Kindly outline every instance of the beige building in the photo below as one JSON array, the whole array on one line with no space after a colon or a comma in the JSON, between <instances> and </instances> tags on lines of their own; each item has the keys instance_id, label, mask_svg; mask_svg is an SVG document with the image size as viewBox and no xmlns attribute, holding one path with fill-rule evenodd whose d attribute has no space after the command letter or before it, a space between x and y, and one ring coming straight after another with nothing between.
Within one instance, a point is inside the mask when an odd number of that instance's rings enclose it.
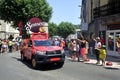
<instances>
[{"instance_id":1,"label":"beige building","mask_svg":"<svg viewBox=\"0 0 120 80\"><path fill-rule=\"evenodd\" d=\"M81 24L87 24L87 30L85 31L89 32L88 35L90 39L91 37L91 35L94 34L97 36L103 37L105 39L105 43L108 54L116 56L119 56L117 51L116 42L118 37L120 37L120 0L82 0L82 6L81 21L82 19Z\"/></svg>"},{"instance_id":2,"label":"beige building","mask_svg":"<svg viewBox=\"0 0 120 80\"><path fill-rule=\"evenodd\" d=\"M10 23L7 23L2 20L0 20L0 38L2 39L6 39L10 36L8 35L13 35L15 39L16 36L19 36L19 34L18 30L17 30L13 28L12 28Z\"/></svg>"}]
</instances>

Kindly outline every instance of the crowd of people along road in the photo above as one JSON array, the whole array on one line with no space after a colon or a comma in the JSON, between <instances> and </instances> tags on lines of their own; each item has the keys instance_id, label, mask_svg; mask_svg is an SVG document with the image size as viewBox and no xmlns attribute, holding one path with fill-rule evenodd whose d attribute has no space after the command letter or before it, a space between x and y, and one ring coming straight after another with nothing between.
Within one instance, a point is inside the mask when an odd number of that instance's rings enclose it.
<instances>
[{"instance_id":1,"label":"crowd of people along road","mask_svg":"<svg viewBox=\"0 0 120 80\"><path fill-rule=\"evenodd\" d=\"M68 48L70 57L72 61L80 61L80 57L82 57L82 61L85 62L91 61L90 60L87 55L88 55L88 53L91 55L95 55L96 57L96 65L103 65L104 67L105 63L106 55L106 50L103 40L101 41L100 37L95 37L97 38L88 41L88 40L83 38L75 39L71 39L69 43L68 44ZM100 64L100 59L102 62L102 64Z\"/></svg>"},{"instance_id":2,"label":"crowd of people along road","mask_svg":"<svg viewBox=\"0 0 120 80\"><path fill-rule=\"evenodd\" d=\"M20 42L6 39L0 39L0 54L7 52L10 52L11 54L11 52L19 50Z\"/></svg>"},{"instance_id":3,"label":"crowd of people along road","mask_svg":"<svg viewBox=\"0 0 120 80\"><path fill-rule=\"evenodd\" d=\"M102 60L102 65L105 65L106 53L104 42L104 40L101 41L100 37L96 37L96 38L89 41L87 39L83 38L76 39L72 39L68 42L67 43L64 39L60 39L62 40L55 38L57 39L53 40L54 45L58 46L62 46L64 49L68 49L69 53L69 57L70 57L72 61L76 61L76 58L79 62L80 61L80 57L82 57L82 61L84 62L88 62L90 59L87 57L88 53L92 55L95 54L96 56L96 62L97 60L96 64L99 65L100 65L100 60ZM8 52L12 52L18 50L19 50L21 44L21 40L17 41L8 40L4 39L0 39L0 53ZM68 55L67 56L68 58Z\"/></svg>"},{"instance_id":4,"label":"crowd of people along road","mask_svg":"<svg viewBox=\"0 0 120 80\"><path fill-rule=\"evenodd\" d=\"M80 57L82 57L82 61L84 62L88 62L90 60L87 55L88 55L88 53L92 55L94 55L95 53L96 59L96 64L99 65L100 65L100 60L102 60L102 65L105 65L106 53L106 49L104 44L105 44L103 37L101 40L100 37L96 37L95 39L91 39L90 41L82 37L78 39L72 39L69 41L65 41L63 38L61 39L58 38L52 39L53 43L53 45L57 46L61 46L62 47L66 50L66 48L68 52L66 53L66 57L72 58L70 59L73 61L78 61L76 60L80 61Z\"/></svg>"}]
</instances>

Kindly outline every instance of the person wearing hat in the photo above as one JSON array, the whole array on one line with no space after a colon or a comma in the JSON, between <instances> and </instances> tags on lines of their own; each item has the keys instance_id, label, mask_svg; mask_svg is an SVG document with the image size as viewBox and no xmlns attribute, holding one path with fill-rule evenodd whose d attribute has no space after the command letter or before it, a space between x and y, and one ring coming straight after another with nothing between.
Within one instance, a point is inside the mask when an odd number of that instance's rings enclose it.
<instances>
[{"instance_id":1,"label":"person wearing hat","mask_svg":"<svg viewBox=\"0 0 120 80\"><path fill-rule=\"evenodd\" d=\"M99 56L102 61L102 66L105 66L106 54L107 54L105 45L102 45L101 49L100 50L100 56Z\"/></svg>"},{"instance_id":2,"label":"person wearing hat","mask_svg":"<svg viewBox=\"0 0 120 80\"><path fill-rule=\"evenodd\" d=\"M100 55L100 51L99 51L102 45L100 41L100 37L95 37L97 38L93 40L95 40L95 53L97 62L96 63L98 66L100 64L100 60L99 55Z\"/></svg>"}]
</instances>

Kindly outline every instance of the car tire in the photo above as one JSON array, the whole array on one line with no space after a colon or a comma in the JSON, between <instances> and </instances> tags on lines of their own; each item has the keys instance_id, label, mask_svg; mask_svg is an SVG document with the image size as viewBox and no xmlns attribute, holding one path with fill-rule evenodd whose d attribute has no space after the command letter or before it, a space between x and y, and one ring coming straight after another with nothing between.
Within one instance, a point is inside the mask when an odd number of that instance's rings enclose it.
<instances>
[{"instance_id":1,"label":"car tire","mask_svg":"<svg viewBox=\"0 0 120 80\"><path fill-rule=\"evenodd\" d=\"M65 62L60 62L58 64L57 62L57 66L60 68L63 67L64 63Z\"/></svg>"}]
</instances>

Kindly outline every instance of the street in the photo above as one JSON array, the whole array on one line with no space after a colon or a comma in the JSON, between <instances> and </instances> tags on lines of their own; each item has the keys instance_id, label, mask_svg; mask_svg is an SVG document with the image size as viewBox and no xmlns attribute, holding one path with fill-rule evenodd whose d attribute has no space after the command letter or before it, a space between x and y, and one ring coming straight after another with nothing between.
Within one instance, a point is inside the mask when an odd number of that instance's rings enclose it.
<instances>
[{"instance_id":1,"label":"street","mask_svg":"<svg viewBox=\"0 0 120 80\"><path fill-rule=\"evenodd\" d=\"M94 64L87 64L80 62L71 62L70 60L66 59L64 66L62 68L58 68L46 67L47 68L43 70L39 69L36 70L32 68L30 63L29 61L23 62L22 62L20 58L20 54L19 51L15 51L17 52L9 53L0 54L0 80L120 80L120 70L112 69L107 69L101 66L97 66Z\"/></svg>"}]
</instances>

